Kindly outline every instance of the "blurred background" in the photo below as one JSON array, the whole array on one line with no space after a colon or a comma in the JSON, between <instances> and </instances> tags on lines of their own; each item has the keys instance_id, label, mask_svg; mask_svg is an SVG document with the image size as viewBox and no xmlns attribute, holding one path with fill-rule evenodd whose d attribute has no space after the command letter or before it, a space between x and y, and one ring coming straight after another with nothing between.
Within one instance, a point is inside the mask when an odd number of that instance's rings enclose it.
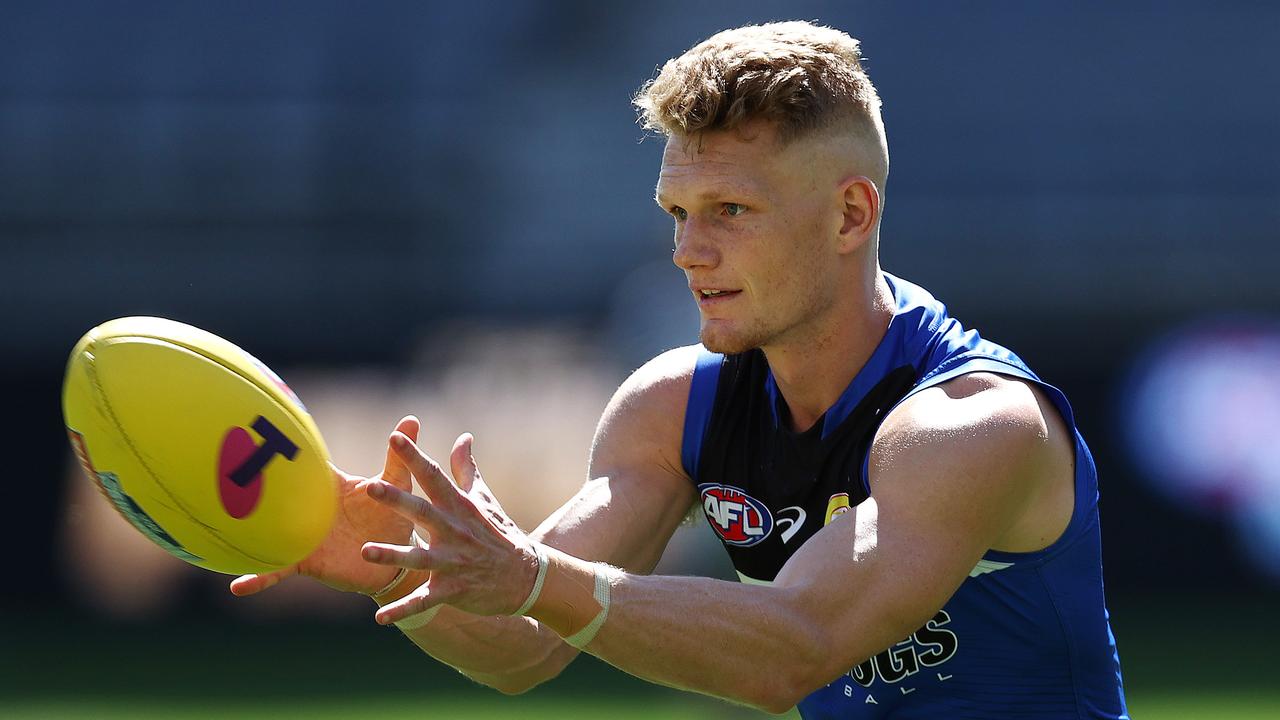
<instances>
[{"instance_id":1,"label":"blurred background","mask_svg":"<svg viewBox=\"0 0 1280 720\"><path fill-rule=\"evenodd\" d=\"M652 354L696 340L697 314L669 254L671 226L650 199L663 144L637 127L629 96L666 60L721 28L778 19L816 19L862 38L867 67L882 96L892 159L881 248L884 268L927 286L968 324L1020 353L1045 379L1065 389L1100 466L1107 588L1132 710L1140 717L1278 717L1280 700L1274 679L1280 573L1280 101L1274 55L1280 44L1280 7L1269 3L677 2L472 2L461 3L337 2L0 2L0 379L8 405L2 424L10 511L0 525L7 559L0 601L0 714L7 717L248 715L254 712L443 717L752 717L752 712L643 684L586 657L530 696L511 699L474 687L371 620L372 604L297 580L256 599L232 600L224 578L190 568L140 539L73 469L58 399L65 356L81 333L111 317L153 313L206 328L244 346L282 374L313 411L339 464L356 473L376 472L391 425L407 411L423 417L427 447L441 457L460 431L476 432L479 463L513 517L530 529L580 484L594 422L617 383ZM660 570L731 577L729 565L703 526L680 530Z\"/></svg>"}]
</instances>

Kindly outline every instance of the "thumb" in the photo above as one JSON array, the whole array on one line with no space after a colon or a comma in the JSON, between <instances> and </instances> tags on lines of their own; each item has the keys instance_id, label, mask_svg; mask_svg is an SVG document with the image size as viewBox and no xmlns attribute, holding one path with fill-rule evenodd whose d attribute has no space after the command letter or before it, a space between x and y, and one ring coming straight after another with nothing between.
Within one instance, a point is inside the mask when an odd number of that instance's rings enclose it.
<instances>
[{"instance_id":1,"label":"thumb","mask_svg":"<svg viewBox=\"0 0 1280 720\"><path fill-rule=\"evenodd\" d=\"M330 461L328 465L333 474L336 481L340 486L347 483L357 482L362 479L343 470L331 461Z\"/></svg>"},{"instance_id":2,"label":"thumb","mask_svg":"<svg viewBox=\"0 0 1280 720\"><path fill-rule=\"evenodd\" d=\"M457 486L465 493L470 492L479 474L473 455L473 447L474 437L469 433L464 433L457 438L453 447L450 457L452 476Z\"/></svg>"},{"instance_id":3,"label":"thumb","mask_svg":"<svg viewBox=\"0 0 1280 720\"><path fill-rule=\"evenodd\" d=\"M411 473L399 456L391 447L389 441L381 477L381 478L402 490L410 491L412 486ZM414 415L407 415L397 423L395 430L409 437L412 441L417 442L420 429L420 421Z\"/></svg>"}]
</instances>

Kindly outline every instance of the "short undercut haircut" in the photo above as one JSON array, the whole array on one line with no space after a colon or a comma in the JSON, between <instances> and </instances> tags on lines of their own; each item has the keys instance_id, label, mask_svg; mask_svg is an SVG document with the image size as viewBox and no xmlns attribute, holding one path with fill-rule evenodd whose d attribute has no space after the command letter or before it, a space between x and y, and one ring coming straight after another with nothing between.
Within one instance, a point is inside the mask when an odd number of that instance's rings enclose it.
<instances>
[{"instance_id":1,"label":"short undercut haircut","mask_svg":"<svg viewBox=\"0 0 1280 720\"><path fill-rule=\"evenodd\" d=\"M690 136L701 132L737 129L749 121L760 119L772 122L782 144L825 130L843 130L873 137L883 146L884 136L879 96L862 66L859 41L838 30L806 22L794 21L736 28L720 32L664 64L658 74L638 91L633 101L640 114L640 124L665 136Z\"/></svg>"}]
</instances>

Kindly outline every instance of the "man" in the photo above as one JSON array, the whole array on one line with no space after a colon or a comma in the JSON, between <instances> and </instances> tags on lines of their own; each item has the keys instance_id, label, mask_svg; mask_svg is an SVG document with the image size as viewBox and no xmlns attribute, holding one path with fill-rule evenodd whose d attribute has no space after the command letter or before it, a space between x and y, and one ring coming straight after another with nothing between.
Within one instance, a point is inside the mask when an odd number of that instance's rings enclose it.
<instances>
[{"instance_id":1,"label":"man","mask_svg":"<svg viewBox=\"0 0 1280 720\"><path fill-rule=\"evenodd\" d=\"M342 475L344 511L325 545L296 569L233 581L236 594L254 593L295 572L376 597L378 623L397 623L425 652L504 692L520 692L557 674L583 649L634 675L778 713L798 704L805 717L1126 717L1118 660L1103 601L1094 467L1062 393L1043 383L1012 353L963 329L925 290L880 271L877 253L888 158L877 93L861 66L857 42L842 32L805 23L781 23L722 32L668 63L636 98L646 125L668 136L655 198L675 220L674 262L684 270L701 314L701 347L675 349L648 362L623 384L603 414L592 448L589 479L579 493L529 536L512 524L479 476L469 435L459 438L450 456L451 478L415 445L418 421L406 417L393 433L383 474L371 480ZM649 575L677 525L696 502L724 542L744 582ZM428 500L409 494L411 474ZM409 537L416 523L428 540Z\"/></svg>"}]
</instances>

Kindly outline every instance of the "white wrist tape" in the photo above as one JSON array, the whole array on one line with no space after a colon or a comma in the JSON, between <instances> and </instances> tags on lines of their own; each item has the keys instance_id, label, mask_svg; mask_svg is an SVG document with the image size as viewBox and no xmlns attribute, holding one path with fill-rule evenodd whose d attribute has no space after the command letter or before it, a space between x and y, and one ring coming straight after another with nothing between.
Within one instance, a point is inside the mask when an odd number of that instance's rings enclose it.
<instances>
[{"instance_id":1,"label":"white wrist tape","mask_svg":"<svg viewBox=\"0 0 1280 720\"><path fill-rule=\"evenodd\" d=\"M441 605L436 605L420 613L415 614L395 622L394 625L402 631L406 632L420 628L428 624L436 615L439 612Z\"/></svg>"},{"instance_id":2,"label":"white wrist tape","mask_svg":"<svg viewBox=\"0 0 1280 720\"><path fill-rule=\"evenodd\" d=\"M396 587L408 573L408 568L402 566L398 572L389 583L382 588L368 595L371 599L378 600Z\"/></svg>"},{"instance_id":3,"label":"white wrist tape","mask_svg":"<svg viewBox=\"0 0 1280 720\"><path fill-rule=\"evenodd\" d=\"M549 560L545 548L539 543L533 543L538 562L538 569L534 584L528 596L520 608L510 614L514 616L523 616L530 610L540 596L548 572Z\"/></svg>"},{"instance_id":4,"label":"white wrist tape","mask_svg":"<svg viewBox=\"0 0 1280 720\"><path fill-rule=\"evenodd\" d=\"M594 574L595 584L593 596L601 608L598 613L589 623L576 633L564 638L565 642L578 649L583 649L594 639L605 622L609 613L611 585L619 571L604 563L596 563L594 567Z\"/></svg>"}]
</instances>

